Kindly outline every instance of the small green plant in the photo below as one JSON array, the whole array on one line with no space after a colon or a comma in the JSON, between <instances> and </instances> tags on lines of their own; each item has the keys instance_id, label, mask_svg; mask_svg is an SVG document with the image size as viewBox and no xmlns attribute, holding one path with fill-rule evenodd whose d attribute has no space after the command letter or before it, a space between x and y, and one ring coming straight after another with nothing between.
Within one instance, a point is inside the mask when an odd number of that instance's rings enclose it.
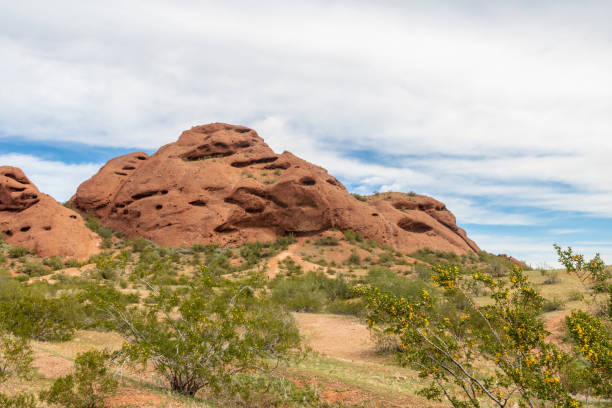
<instances>
[{"instance_id":1,"label":"small green plant","mask_svg":"<svg viewBox=\"0 0 612 408\"><path fill-rule=\"evenodd\" d=\"M332 236L323 236L325 237L318 238L314 243L314 245L319 246L335 246L339 245L339 242L337 238Z\"/></svg>"},{"instance_id":2,"label":"small green plant","mask_svg":"<svg viewBox=\"0 0 612 408\"><path fill-rule=\"evenodd\" d=\"M61 257L55 256L54 257L46 258L43 259L43 263L44 265L49 267L54 271L64 268L64 262L63 262Z\"/></svg>"},{"instance_id":3,"label":"small green plant","mask_svg":"<svg viewBox=\"0 0 612 408\"><path fill-rule=\"evenodd\" d=\"M33 361L33 353L29 344L25 338L17 337L5 331L0 330L0 385L12 377L17 378L29 379L33 371L32 363ZM9 396L0 392L0 407L7 408L36 408L35 396L25 393Z\"/></svg>"},{"instance_id":4,"label":"small green plant","mask_svg":"<svg viewBox=\"0 0 612 408\"><path fill-rule=\"evenodd\" d=\"M361 263L361 259L356 250L353 249L347 261L349 265L360 265Z\"/></svg>"},{"instance_id":5,"label":"small green plant","mask_svg":"<svg viewBox=\"0 0 612 408\"><path fill-rule=\"evenodd\" d=\"M277 169L274 171L274 175L276 176L280 176L282 174L282 170L281 169Z\"/></svg>"},{"instance_id":6,"label":"small green plant","mask_svg":"<svg viewBox=\"0 0 612 408\"><path fill-rule=\"evenodd\" d=\"M356 193L352 193L351 195L356 199L360 201L365 202L367 201L367 198L361 195Z\"/></svg>"},{"instance_id":7,"label":"small green plant","mask_svg":"<svg viewBox=\"0 0 612 408\"><path fill-rule=\"evenodd\" d=\"M8 255L11 258L20 258L30 253L30 251L27 247L21 246L15 246L17 247L13 247L9 248Z\"/></svg>"},{"instance_id":8,"label":"small green plant","mask_svg":"<svg viewBox=\"0 0 612 408\"><path fill-rule=\"evenodd\" d=\"M364 237L358 232L356 232L351 230L348 230L344 231L344 236L347 241L354 244L354 243L359 242L364 242Z\"/></svg>"},{"instance_id":9,"label":"small green plant","mask_svg":"<svg viewBox=\"0 0 612 408\"><path fill-rule=\"evenodd\" d=\"M88 213L85 220L87 227L91 230L99 235L103 238L110 238L113 234L113 230L110 228L102 225L93 213Z\"/></svg>"},{"instance_id":10,"label":"small green plant","mask_svg":"<svg viewBox=\"0 0 612 408\"><path fill-rule=\"evenodd\" d=\"M181 394L193 395L204 387L216 392L228 391L235 375L253 370L265 370L272 361L284 358L289 351L299 344L299 335L290 316L273 304L265 293L255 295L253 287L235 282L229 282L212 275L203 265L196 280L179 293L163 288L148 287L150 293L143 305L128 309L112 302L101 302L101 307L105 308L116 325L116 329L125 336L126 342L120 354L121 360L137 363L148 363L167 380L173 390Z\"/></svg>"},{"instance_id":11,"label":"small green plant","mask_svg":"<svg viewBox=\"0 0 612 408\"><path fill-rule=\"evenodd\" d=\"M40 399L51 404L57 404L63 407L70 408L96 408L104 406L104 400L115 393L119 384L110 371L109 364L111 354L106 351L91 350L87 352L78 354L75 360L74 373L57 379L53 384L49 390L41 392Z\"/></svg>"}]
</instances>

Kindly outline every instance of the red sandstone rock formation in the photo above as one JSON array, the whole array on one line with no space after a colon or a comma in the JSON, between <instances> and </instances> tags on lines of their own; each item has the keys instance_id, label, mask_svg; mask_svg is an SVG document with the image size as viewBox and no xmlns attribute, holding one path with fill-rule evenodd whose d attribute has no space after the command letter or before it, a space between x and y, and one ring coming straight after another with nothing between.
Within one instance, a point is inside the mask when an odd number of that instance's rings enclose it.
<instances>
[{"instance_id":1,"label":"red sandstone rock formation","mask_svg":"<svg viewBox=\"0 0 612 408\"><path fill-rule=\"evenodd\" d=\"M75 212L61 205L48 195L39 192L36 188L20 169L8 166L0 166L0 231L4 236L5 241L14 246L24 245L42 257L53 256L63 256L76 258L80 260L86 259L98 251L99 237L86 227L82 218Z\"/></svg>"},{"instance_id":2,"label":"red sandstone rock formation","mask_svg":"<svg viewBox=\"0 0 612 408\"><path fill-rule=\"evenodd\" d=\"M182 133L178 141L164 146L150 157L144 153L134 153L112 159L93 177L81 185L72 200L75 208L95 213L103 223L131 237L141 236L166 246L190 246L195 243L229 245L258 240L271 240L282 234L312 234L332 228L357 230L365 236L404 251L413 251L427 247L434 249L464 253L479 250L476 244L467 238L465 232L456 226L454 217L443 204L429 197L395 193L369 197L365 203L353 197L340 182L323 169L286 152L276 155L254 131L246 127L215 123L190 129Z\"/></svg>"}]
</instances>

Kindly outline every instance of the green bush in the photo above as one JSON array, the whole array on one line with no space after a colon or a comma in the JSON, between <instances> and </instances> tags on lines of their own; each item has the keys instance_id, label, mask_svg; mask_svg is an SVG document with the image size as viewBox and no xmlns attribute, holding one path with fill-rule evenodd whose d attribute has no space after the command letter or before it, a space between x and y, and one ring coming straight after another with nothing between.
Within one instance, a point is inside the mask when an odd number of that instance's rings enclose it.
<instances>
[{"instance_id":1,"label":"green bush","mask_svg":"<svg viewBox=\"0 0 612 408\"><path fill-rule=\"evenodd\" d=\"M0 385L12 377L17 378L29 379L33 371L32 363L33 359L33 353L26 339L17 337L4 331L0 331ZM33 395L23 393L10 396L0 393L0 407L5 408L36 408L35 400Z\"/></svg>"},{"instance_id":2,"label":"green bush","mask_svg":"<svg viewBox=\"0 0 612 408\"><path fill-rule=\"evenodd\" d=\"M400 298L413 299L418 299L424 290L431 292L434 290L432 285L420 279L410 279L400 276L396 273L385 267L377 266L370 268L367 275L362 281L367 284L377 288L382 292L392 294Z\"/></svg>"},{"instance_id":3,"label":"green bush","mask_svg":"<svg viewBox=\"0 0 612 408\"><path fill-rule=\"evenodd\" d=\"M44 341L62 341L69 340L74 335L78 322L78 313L82 308L74 298L67 295L56 297L49 296L37 286L24 286L14 281L5 283L0 290L0 328L13 333L18 336Z\"/></svg>"},{"instance_id":4,"label":"green bush","mask_svg":"<svg viewBox=\"0 0 612 408\"><path fill-rule=\"evenodd\" d=\"M48 269L42 263L37 261L32 261L34 262L27 262L23 265L22 272L27 275L31 277L34 277L44 275L48 273Z\"/></svg>"},{"instance_id":5,"label":"green bush","mask_svg":"<svg viewBox=\"0 0 612 408\"><path fill-rule=\"evenodd\" d=\"M334 278L328 278L322 273L312 271L302 275L292 276L285 278L278 277L269 284L272 291L272 299L276 302L285 305L292 311L305 312L318 312L324 310L328 304L338 299L349 299L352 295L349 287L342 277Z\"/></svg>"},{"instance_id":6,"label":"green bush","mask_svg":"<svg viewBox=\"0 0 612 408\"><path fill-rule=\"evenodd\" d=\"M358 232L356 232L351 230L347 230L345 231L344 232L344 236L347 241L351 243L362 242L364 242L364 237Z\"/></svg>"},{"instance_id":7,"label":"green bush","mask_svg":"<svg viewBox=\"0 0 612 408\"><path fill-rule=\"evenodd\" d=\"M13 247L9 248L8 254L10 258L19 258L29 254L30 250L26 247L22 246L15 246L17 247Z\"/></svg>"},{"instance_id":8,"label":"green bush","mask_svg":"<svg viewBox=\"0 0 612 408\"><path fill-rule=\"evenodd\" d=\"M367 198L359 194L355 193L354 193L352 194L351 194L354 198L360 201L365 202L367 201Z\"/></svg>"},{"instance_id":9,"label":"green bush","mask_svg":"<svg viewBox=\"0 0 612 408\"><path fill-rule=\"evenodd\" d=\"M105 239L110 239L113 234L113 230L110 228L102 225L99 221L94 214L90 213L86 217L85 221L87 227Z\"/></svg>"},{"instance_id":10,"label":"green bush","mask_svg":"<svg viewBox=\"0 0 612 408\"><path fill-rule=\"evenodd\" d=\"M46 258L43 259L43 263L44 265L49 267L54 271L65 268L64 267L64 262L63 262L61 257L55 256L54 257Z\"/></svg>"},{"instance_id":11,"label":"green bush","mask_svg":"<svg viewBox=\"0 0 612 408\"><path fill-rule=\"evenodd\" d=\"M115 323L118 331L124 335L126 342L121 352L121 358L126 361L139 362L149 362L154 369L167 380L173 390L182 394L191 395L206 387L217 392L228 392L236 374L253 370L265 370L271 361L285 358L288 352L299 344L299 334L290 316L271 302L264 292L255 295L255 289L238 282L229 282L216 277L202 267L198 278L179 294L164 288L156 289L149 285L150 294L146 302L138 307L126 308L113 302L102 302Z\"/></svg>"},{"instance_id":12,"label":"green bush","mask_svg":"<svg viewBox=\"0 0 612 408\"><path fill-rule=\"evenodd\" d=\"M118 382L111 373L109 367L110 353L106 351L100 351L92 350L87 352L78 354L75 360L74 373L57 379L55 381L49 390L41 392L40 396L41 400L68 408L95 408L104 406L104 400L115 393L118 386Z\"/></svg>"},{"instance_id":13,"label":"green bush","mask_svg":"<svg viewBox=\"0 0 612 408\"><path fill-rule=\"evenodd\" d=\"M330 236L327 236L319 238L314 242L314 245L319 246L335 246L339 245L339 240L335 237Z\"/></svg>"},{"instance_id":14,"label":"green bush","mask_svg":"<svg viewBox=\"0 0 612 408\"><path fill-rule=\"evenodd\" d=\"M347 260L348 264L353 265L360 265L361 263L361 259L356 250L352 249L351 253Z\"/></svg>"},{"instance_id":15,"label":"green bush","mask_svg":"<svg viewBox=\"0 0 612 408\"><path fill-rule=\"evenodd\" d=\"M545 312L549 312L564 309L565 305L565 301L557 297L556 297L551 300L549 300L545 299L542 306L542 311Z\"/></svg>"}]
</instances>

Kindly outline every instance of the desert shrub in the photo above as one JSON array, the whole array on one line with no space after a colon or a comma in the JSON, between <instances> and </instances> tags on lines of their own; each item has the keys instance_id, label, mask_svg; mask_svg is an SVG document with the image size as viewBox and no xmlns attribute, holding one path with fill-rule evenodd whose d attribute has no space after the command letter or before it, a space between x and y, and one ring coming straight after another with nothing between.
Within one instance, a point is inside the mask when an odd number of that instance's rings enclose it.
<instances>
[{"instance_id":1,"label":"desert shrub","mask_svg":"<svg viewBox=\"0 0 612 408\"><path fill-rule=\"evenodd\" d=\"M350 289L348 285L342 277L334 278L329 278L322 273L312 271L305 274L283 278L279 277L270 282L270 287L272 291L272 299L276 302L284 305L292 311L307 312L318 312L324 310L329 303L339 299L348 299L352 297Z\"/></svg>"},{"instance_id":2,"label":"desert shrub","mask_svg":"<svg viewBox=\"0 0 612 408\"><path fill-rule=\"evenodd\" d=\"M240 254L246 261L246 267L251 267L259 263L262 259L270 257L274 255L280 251L285 250L296 240L293 234L278 237L276 241L272 242L254 242L243 245L240 250Z\"/></svg>"},{"instance_id":3,"label":"desert shrub","mask_svg":"<svg viewBox=\"0 0 612 408\"><path fill-rule=\"evenodd\" d=\"M55 297L49 296L38 287L28 286L23 286L16 282L4 284L0 291L0 328L8 331L18 336L45 341L62 341L69 340L73 335L78 323L78 314L81 308L73 297L66 295Z\"/></svg>"},{"instance_id":4,"label":"desert shrub","mask_svg":"<svg viewBox=\"0 0 612 408\"><path fill-rule=\"evenodd\" d=\"M428 266L420 263L416 263L413 267L413 269L421 280L428 281L431 277L431 267Z\"/></svg>"},{"instance_id":5,"label":"desert shrub","mask_svg":"<svg viewBox=\"0 0 612 408\"><path fill-rule=\"evenodd\" d=\"M11 258L19 258L29 254L30 250L26 247L22 246L17 246L9 248L8 255Z\"/></svg>"},{"instance_id":6,"label":"desert shrub","mask_svg":"<svg viewBox=\"0 0 612 408\"><path fill-rule=\"evenodd\" d=\"M2 254L0 251L0 265L4 265L7 261L7 259L3 252Z\"/></svg>"},{"instance_id":7,"label":"desert shrub","mask_svg":"<svg viewBox=\"0 0 612 408\"><path fill-rule=\"evenodd\" d=\"M234 391L231 398L219 401L221 406L235 406L249 408L280 407L295 408L317 408L326 407L329 405L320 399L318 390L313 387L309 384L302 386L298 386L292 381L286 378L282 377L252 373L237 375L232 386Z\"/></svg>"},{"instance_id":8,"label":"desert shrub","mask_svg":"<svg viewBox=\"0 0 612 408\"><path fill-rule=\"evenodd\" d=\"M352 250L351 253L348 258L347 261L349 265L360 265L361 263L361 259L356 250Z\"/></svg>"},{"instance_id":9,"label":"desert shrub","mask_svg":"<svg viewBox=\"0 0 612 408\"><path fill-rule=\"evenodd\" d=\"M33 353L26 339L22 337L18 337L3 330L0 333L0 383L13 376L27 378L32 372Z\"/></svg>"},{"instance_id":10,"label":"desert shrub","mask_svg":"<svg viewBox=\"0 0 612 408\"><path fill-rule=\"evenodd\" d=\"M235 375L255 369L265 370L272 361L284 358L299 342L299 335L290 316L271 302L268 296L262 292L255 296L254 288L235 282L231 283L216 277L202 267L199 276L179 295L166 288L157 289L149 285L150 293L146 302L138 307L125 308L112 302L103 302L118 331L124 335L126 342L121 352L121 359L136 363L148 362L162 376L166 379L174 391L191 396L205 387L217 392L228 391Z\"/></svg>"},{"instance_id":11,"label":"desert shrub","mask_svg":"<svg viewBox=\"0 0 612 408\"><path fill-rule=\"evenodd\" d=\"M203 252L206 250L206 246L202 245L204 244L194 243L191 248L193 252Z\"/></svg>"},{"instance_id":12,"label":"desert shrub","mask_svg":"<svg viewBox=\"0 0 612 408\"><path fill-rule=\"evenodd\" d=\"M336 298L328 303L325 310L327 312L335 314L344 315L363 316L365 312L365 306L364 302L360 299L350 299L346 300L341 298Z\"/></svg>"},{"instance_id":13,"label":"desert shrub","mask_svg":"<svg viewBox=\"0 0 612 408\"><path fill-rule=\"evenodd\" d=\"M33 353L27 340L23 338L17 337L5 331L0 330L0 384L12 377L29 379L33 371L32 363L33 359ZM7 408L34 408L36 403L33 395L23 393L10 396L0 393L0 407Z\"/></svg>"},{"instance_id":14,"label":"desert shrub","mask_svg":"<svg viewBox=\"0 0 612 408\"><path fill-rule=\"evenodd\" d=\"M562 369L570 358L551 342L546 341L547 333L540 318L543 299L529 283L526 276L517 267L507 279L495 279L490 275L480 272L469 275L461 274L459 268L454 266L433 267L432 282L442 290L443 294L434 296L426 289L415 299L400 297L371 286L356 289L365 297L369 312L367 320L371 327L386 333L395 335L400 341L398 357L401 364L408 365L418 370L421 377L431 379L431 384L417 392L429 399L439 400L446 397L454 407L481 407L485 399L492 406L506 407L514 400L525 406L548 406L571 407L581 405L570 396L560 380ZM491 303L479 306L469 295L472 281L480 282L487 286Z\"/></svg>"},{"instance_id":15,"label":"desert shrub","mask_svg":"<svg viewBox=\"0 0 612 408\"><path fill-rule=\"evenodd\" d=\"M68 268L80 267L81 265L81 263L77 260L73 258L69 258L64 261L64 264L67 269Z\"/></svg>"},{"instance_id":16,"label":"desert shrub","mask_svg":"<svg viewBox=\"0 0 612 408\"><path fill-rule=\"evenodd\" d=\"M347 230L343 233L346 240L351 243L364 242L364 237L358 232L351 230Z\"/></svg>"},{"instance_id":17,"label":"desert shrub","mask_svg":"<svg viewBox=\"0 0 612 408\"><path fill-rule=\"evenodd\" d=\"M377 288L384 293L391 293L398 297L415 300L419 298L424 290L433 291L432 285L420 279L408 279L399 275L387 268L379 266L375 266L369 269L368 274L364 277L363 282L373 287Z\"/></svg>"},{"instance_id":18,"label":"desert shrub","mask_svg":"<svg viewBox=\"0 0 612 408\"><path fill-rule=\"evenodd\" d=\"M50 268L54 271L65 268L64 267L64 262L63 262L61 257L55 256L54 257L46 258L43 259L43 263L44 265L49 267Z\"/></svg>"},{"instance_id":19,"label":"desert shrub","mask_svg":"<svg viewBox=\"0 0 612 408\"><path fill-rule=\"evenodd\" d=\"M303 269L300 265L295 263L295 261L290 257L288 257L279 263L279 265L282 269L286 270L286 274L287 276L298 275L303 273Z\"/></svg>"},{"instance_id":20,"label":"desert shrub","mask_svg":"<svg viewBox=\"0 0 612 408\"><path fill-rule=\"evenodd\" d=\"M7 408L35 408L38 406L35 399L34 395L25 393L17 394L19 395L10 396L0 393L0 407Z\"/></svg>"},{"instance_id":21,"label":"desert shrub","mask_svg":"<svg viewBox=\"0 0 612 408\"><path fill-rule=\"evenodd\" d=\"M319 246L335 246L339 245L339 241L336 237L328 236L324 236L326 237L321 237L317 239L314 243L314 245Z\"/></svg>"},{"instance_id":22,"label":"desert shrub","mask_svg":"<svg viewBox=\"0 0 612 408\"><path fill-rule=\"evenodd\" d=\"M91 230L99 235L105 239L110 239L113 234L113 230L110 228L102 225L99 221L94 214L90 213L85 217L86 226Z\"/></svg>"},{"instance_id":23,"label":"desert shrub","mask_svg":"<svg viewBox=\"0 0 612 408\"><path fill-rule=\"evenodd\" d=\"M548 312L560 310L564 309L565 305L565 301L563 299L556 297L555 297L551 300L545 299L542 305L542 311L544 312Z\"/></svg>"},{"instance_id":24,"label":"desert shrub","mask_svg":"<svg viewBox=\"0 0 612 408\"><path fill-rule=\"evenodd\" d=\"M561 283L561 279L558 272L554 271L548 271L543 273L546 277L542 284L547 285L557 284Z\"/></svg>"},{"instance_id":25,"label":"desert shrub","mask_svg":"<svg viewBox=\"0 0 612 408\"><path fill-rule=\"evenodd\" d=\"M33 262L27 262L23 265L22 270L23 273L31 277L34 277L44 275L48 273L48 269L41 262L35 261L31 261Z\"/></svg>"},{"instance_id":26,"label":"desert shrub","mask_svg":"<svg viewBox=\"0 0 612 408\"><path fill-rule=\"evenodd\" d=\"M142 252L147 248L151 245L150 244L149 241L148 241L142 237L138 237L131 241L131 245L134 252Z\"/></svg>"},{"instance_id":27,"label":"desert shrub","mask_svg":"<svg viewBox=\"0 0 612 408\"><path fill-rule=\"evenodd\" d=\"M105 399L114 394L119 384L110 371L109 367L110 353L106 351L91 350L87 352L78 354L75 360L74 373L57 379L48 390L41 392L40 396L41 400L68 408L93 408L102 407Z\"/></svg>"},{"instance_id":28,"label":"desert shrub","mask_svg":"<svg viewBox=\"0 0 612 408\"><path fill-rule=\"evenodd\" d=\"M610 270L606 267L599 254L587 261L582 254L574 253L571 247L564 249L554 244L560 261L565 267L568 273L573 274L584 284L585 296L589 298L594 308L588 311L574 310L566 319L566 325L570 337L574 344L574 350L576 358L585 363L576 369L577 377L581 379L585 387L585 393L607 398L612 398L612 287Z\"/></svg>"},{"instance_id":29,"label":"desert shrub","mask_svg":"<svg viewBox=\"0 0 612 408\"><path fill-rule=\"evenodd\" d=\"M107 280L114 280L117 276L117 272L118 262L114 259L110 253L102 253L91 258L90 261L96 265L96 270L98 277Z\"/></svg>"},{"instance_id":30,"label":"desert shrub","mask_svg":"<svg viewBox=\"0 0 612 408\"><path fill-rule=\"evenodd\" d=\"M360 201L365 202L367 201L367 198L359 194L355 193L354 193L352 194L351 194L354 198Z\"/></svg>"}]
</instances>

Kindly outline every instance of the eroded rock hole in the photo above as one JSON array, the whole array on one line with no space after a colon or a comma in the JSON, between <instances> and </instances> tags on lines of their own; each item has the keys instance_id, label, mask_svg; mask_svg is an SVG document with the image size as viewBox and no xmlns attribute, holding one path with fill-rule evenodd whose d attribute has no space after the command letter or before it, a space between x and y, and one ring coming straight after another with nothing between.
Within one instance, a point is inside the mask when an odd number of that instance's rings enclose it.
<instances>
[{"instance_id":1,"label":"eroded rock hole","mask_svg":"<svg viewBox=\"0 0 612 408\"><path fill-rule=\"evenodd\" d=\"M159 204L155 206L156 211L157 210L161 210L163 207L164 206Z\"/></svg>"},{"instance_id":2,"label":"eroded rock hole","mask_svg":"<svg viewBox=\"0 0 612 408\"><path fill-rule=\"evenodd\" d=\"M137 156L136 158L139 160L145 160L148 159L144 156Z\"/></svg>"},{"instance_id":3,"label":"eroded rock hole","mask_svg":"<svg viewBox=\"0 0 612 408\"><path fill-rule=\"evenodd\" d=\"M131 166L125 166L121 169L124 170L135 170L135 167Z\"/></svg>"},{"instance_id":4,"label":"eroded rock hole","mask_svg":"<svg viewBox=\"0 0 612 408\"><path fill-rule=\"evenodd\" d=\"M8 190L12 192L21 192L25 190L25 188L12 187L8 187Z\"/></svg>"},{"instance_id":5,"label":"eroded rock hole","mask_svg":"<svg viewBox=\"0 0 612 408\"><path fill-rule=\"evenodd\" d=\"M237 228L230 226L232 225L227 224L223 224L221 225L220 225L215 228L215 232L222 233L228 233L237 231Z\"/></svg>"},{"instance_id":6,"label":"eroded rock hole","mask_svg":"<svg viewBox=\"0 0 612 408\"><path fill-rule=\"evenodd\" d=\"M114 174L122 176L127 176L127 173L121 172L114 172Z\"/></svg>"},{"instance_id":7,"label":"eroded rock hole","mask_svg":"<svg viewBox=\"0 0 612 408\"><path fill-rule=\"evenodd\" d=\"M417 204L415 202L407 201L397 201L392 204L393 207L399 210L412 210L416 208L417 208Z\"/></svg>"},{"instance_id":8,"label":"eroded rock hole","mask_svg":"<svg viewBox=\"0 0 612 408\"><path fill-rule=\"evenodd\" d=\"M162 189L161 194L164 195L168 194L168 190L163 190Z\"/></svg>"},{"instance_id":9,"label":"eroded rock hole","mask_svg":"<svg viewBox=\"0 0 612 408\"><path fill-rule=\"evenodd\" d=\"M371 216L379 216L379 214L377 213L372 213Z\"/></svg>"},{"instance_id":10,"label":"eroded rock hole","mask_svg":"<svg viewBox=\"0 0 612 408\"><path fill-rule=\"evenodd\" d=\"M15 175L11 173L8 173L4 175L4 176L12 179L22 184L29 184L26 179L19 178Z\"/></svg>"},{"instance_id":11,"label":"eroded rock hole","mask_svg":"<svg viewBox=\"0 0 612 408\"><path fill-rule=\"evenodd\" d=\"M70 215L69 217L72 219L77 219L77 216L75 215Z\"/></svg>"},{"instance_id":12,"label":"eroded rock hole","mask_svg":"<svg viewBox=\"0 0 612 408\"><path fill-rule=\"evenodd\" d=\"M161 191L153 190L155 191L148 191L137 194L132 196L132 199L137 200L156 195ZM162 193L160 194L167 194L168 190L164 190L160 192Z\"/></svg>"},{"instance_id":13,"label":"eroded rock hole","mask_svg":"<svg viewBox=\"0 0 612 408\"><path fill-rule=\"evenodd\" d=\"M46 231L49 231L53 228L50 226L45 226L42 228Z\"/></svg>"},{"instance_id":14,"label":"eroded rock hole","mask_svg":"<svg viewBox=\"0 0 612 408\"><path fill-rule=\"evenodd\" d=\"M334 186L338 186L338 182L336 180L332 179L327 179L326 181L327 183L332 185Z\"/></svg>"},{"instance_id":15,"label":"eroded rock hole","mask_svg":"<svg viewBox=\"0 0 612 408\"><path fill-rule=\"evenodd\" d=\"M9 236L9 237L13 235L13 232L10 230L6 230L2 232L7 236Z\"/></svg>"},{"instance_id":16,"label":"eroded rock hole","mask_svg":"<svg viewBox=\"0 0 612 408\"><path fill-rule=\"evenodd\" d=\"M193 206L197 206L201 207L206 206L206 202L202 200L198 199L199 200L195 200L188 203Z\"/></svg>"},{"instance_id":17,"label":"eroded rock hole","mask_svg":"<svg viewBox=\"0 0 612 408\"><path fill-rule=\"evenodd\" d=\"M249 166L255 164L266 163L270 163L275 161L279 158L275 157L266 157L268 158L255 159L243 161L237 161L230 164L234 167L239 167L237 168Z\"/></svg>"},{"instance_id":18,"label":"eroded rock hole","mask_svg":"<svg viewBox=\"0 0 612 408\"><path fill-rule=\"evenodd\" d=\"M26 232L30 230L32 228L29 226L25 226L21 228L20 229L21 232Z\"/></svg>"},{"instance_id":19,"label":"eroded rock hole","mask_svg":"<svg viewBox=\"0 0 612 408\"><path fill-rule=\"evenodd\" d=\"M310 186L315 185L316 183L315 179L311 177L304 177L300 179L300 184Z\"/></svg>"},{"instance_id":20,"label":"eroded rock hole","mask_svg":"<svg viewBox=\"0 0 612 408\"><path fill-rule=\"evenodd\" d=\"M234 128L233 130L238 133L246 133L250 132L251 129L245 128Z\"/></svg>"},{"instance_id":21,"label":"eroded rock hole","mask_svg":"<svg viewBox=\"0 0 612 408\"><path fill-rule=\"evenodd\" d=\"M403 218L396 224L401 228L407 231L417 233L424 233L432 230L434 228L429 225L422 222L413 220L409 218Z\"/></svg>"}]
</instances>

